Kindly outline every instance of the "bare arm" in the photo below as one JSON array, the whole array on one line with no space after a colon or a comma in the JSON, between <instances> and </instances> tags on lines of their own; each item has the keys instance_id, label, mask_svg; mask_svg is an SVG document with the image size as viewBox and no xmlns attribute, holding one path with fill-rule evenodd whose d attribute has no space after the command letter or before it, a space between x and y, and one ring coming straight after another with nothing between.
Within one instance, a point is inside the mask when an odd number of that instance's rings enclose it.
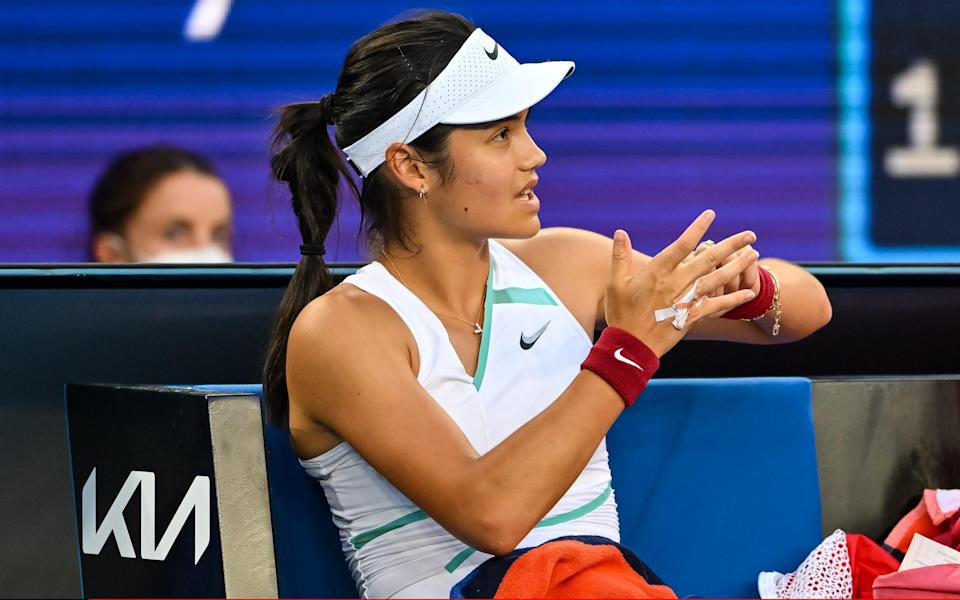
<instances>
[{"instance_id":1,"label":"bare arm","mask_svg":"<svg viewBox=\"0 0 960 600\"><path fill-rule=\"evenodd\" d=\"M492 554L508 554L561 497L581 471L624 406L620 398L610 386L589 371L578 375L564 393L547 409L486 454L480 457L455 423L417 381L402 345L385 343L385 333L406 326L376 298L359 303L333 297L316 302L299 317L289 340L287 374L292 406L291 429L295 444L307 427L293 416L298 413L323 424L350 445L405 495L451 533L473 547Z\"/></svg>"},{"instance_id":2,"label":"bare arm","mask_svg":"<svg viewBox=\"0 0 960 600\"><path fill-rule=\"evenodd\" d=\"M778 259L763 259L759 262L770 269L780 281L780 302L782 310L779 336L772 335L775 318L772 310L761 319L749 322L718 318L709 319L698 322L687 339L722 340L761 344L775 344L792 342L804 338L827 324L832 319L832 307L822 284L812 275L797 265Z\"/></svg>"},{"instance_id":3,"label":"bare arm","mask_svg":"<svg viewBox=\"0 0 960 600\"><path fill-rule=\"evenodd\" d=\"M590 371L581 372L552 405L481 457L450 417L417 382L410 355L412 336L398 316L379 299L358 292L354 294L330 294L310 304L297 319L288 342L287 378L291 405L290 430L299 452L308 447L311 428L319 424L347 442L385 478L455 536L474 547L493 554L507 554L523 538L571 486L624 406L615 389ZM752 234L728 239L693 264L680 264L712 222L712 213L704 213L681 238L640 270L632 265L629 240L623 232L611 251L605 295L610 322L636 335L661 356L682 338L684 332L652 319L652 308L676 296L700 275L721 286L755 260L746 255L717 270L721 260L753 241ZM740 291L708 300L691 310L691 322L746 301L753 292Z\"/></svg>"},{"instance_id":4,"label":"bare arm","mask_svg":"<svg viewBox=\"0 0 960 600\"><path fill-rule=\"evenodd\" d=\"M591 232L568 228L553 228L544 230L532 240L504 242L550 284L591 334L594 324L605 322L604 287L609 271L608 257L613 243L611 238ZM779 259L761 259L760 263L770 268L777 276L781 285L780 299L782 310L780 335L772 337L773 313L757 321L747 322L718 318L710 318L698 321L685 339L703 339L760 344L786 343L803 338L827 324L832 316L832 309L824 288L817 279L800 267ZM634 267L640 268L648 263L652 258L635 250L632 254Z\"/></svg>"}]
</instances>

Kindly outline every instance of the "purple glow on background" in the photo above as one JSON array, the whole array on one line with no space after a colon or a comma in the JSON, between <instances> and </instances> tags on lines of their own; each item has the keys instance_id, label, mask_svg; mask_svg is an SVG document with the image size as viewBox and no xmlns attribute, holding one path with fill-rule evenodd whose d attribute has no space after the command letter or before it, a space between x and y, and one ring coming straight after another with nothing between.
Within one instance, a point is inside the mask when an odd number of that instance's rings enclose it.
<instances>
[{"instance_id":1,"label":"purple glow on background","mask_svg":"<svg viewBox=\"0 0 960 600\"><path fill-rule=\"evenodd\" d=\"M604 9L560 2L538 29L518 28L515 19L543 16L538 9L494 2L480 6L462 2L451 8L472 17L520 59L573 58L578 71L534 111L529 130L550 158L540 173L541 222L546 226L575 226L610 235L617 226L629 230L637 248L652 254L671 241L703 208L714 208L719 218L709 235L716 240L745 228L755 229L761 254L806 261L836 259L836 141L832 4L820 1L778 6L756 1L733 7L707 2L614 3ZM56 2L43 8L22 4L1 16L0 113L0 262L73 262L86 260L86 194L112 154L153 143L173 143L209 155L233 192L235 203L235 253L238 261L295 261L300 241L284 188L268 181L268 147L273 109L285 103L315 98L332 87L344 52L351 41L401 9L395 6L338 6L337 11L305 1L276 6L257 0L236 1L219 39L205 44L183 43L179 27L192 2L149 3L139 8L121 3ZM363 261L357 208L348 198L327 241L330 261Z\"/></svg>"}]
</instances>

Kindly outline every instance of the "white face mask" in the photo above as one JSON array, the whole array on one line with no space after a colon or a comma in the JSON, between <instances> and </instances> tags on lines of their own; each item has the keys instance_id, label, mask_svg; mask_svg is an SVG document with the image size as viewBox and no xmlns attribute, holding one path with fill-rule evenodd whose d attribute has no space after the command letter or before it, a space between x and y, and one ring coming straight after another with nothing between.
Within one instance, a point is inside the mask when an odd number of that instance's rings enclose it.
<instances>
[{"instance_id":1,"label":"white face mask","mask_svg":"<svg viewBox=\"0 0 960 600\"><path fill-rule=\"evenodd\" d=\"M140 262L157 264L161 263L174 264L199 263L217 264L224 263L229 263L233 261L232 255L219 246L215 245L210 245L205 247L166 251L140 260Z\"/></svg>"},{"instance_id":2,"label":"white face mask","mask_svg":"<svg viewBox=\"0 0 960 600\"><path fill-rule=\"evenodd\" d=\"M210 264L219 264L233 262L233 256L217 244L212 244L203 247L164 251L151 256L137 256L130 249L125 239L115 234L110 234L110 241L115 247L125 249L127 255L132 257L132 262L156 264L187 264L191 263Z\"/></svg>"}]
</instances>

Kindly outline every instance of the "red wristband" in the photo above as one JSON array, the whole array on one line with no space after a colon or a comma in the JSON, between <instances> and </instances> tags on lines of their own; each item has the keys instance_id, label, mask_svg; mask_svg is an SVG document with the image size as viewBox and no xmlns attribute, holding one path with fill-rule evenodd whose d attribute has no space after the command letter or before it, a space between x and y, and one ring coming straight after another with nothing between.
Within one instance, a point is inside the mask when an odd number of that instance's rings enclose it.
<instances>
[{"instance_id":1,"label":"red wristband","mask_svg":"<svg viewBox=\"0 0 960 600\"><path fill-rule=\"evenodd\" d=\"M772 308L774 303L775 287L772 276L765 268L759 267L758 272L760 280L760 291L754 299L737 307L722 315L723 318L730 319L736 319L753 320L762 317Z\"/></svg>"},{"instance_id":2,"label":"red wristband","mask_svg":"<svg viewBox=\"0 0 960 600\"><path fill-rule=\"evenodd\" d=\"M580 367L598 375L619 393L627 407L631 406L658 368L660 363L659 358L649 347L636 337L625 330L615 327L606 327Z\"/></svg>"}]
</instances>

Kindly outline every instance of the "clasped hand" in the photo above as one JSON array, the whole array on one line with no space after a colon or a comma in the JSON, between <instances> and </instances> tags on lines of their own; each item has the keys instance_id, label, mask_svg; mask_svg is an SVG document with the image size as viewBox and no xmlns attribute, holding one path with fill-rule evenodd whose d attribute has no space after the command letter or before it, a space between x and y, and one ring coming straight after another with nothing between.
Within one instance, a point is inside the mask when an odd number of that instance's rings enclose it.
<instances>
[{"instance_id":1,"label":"clasped hand","mask_svg":"<svg viewBox=\"0 0 960 600\"><path fill-rule=\"evenodd\" d=\"M640 267L635 266L630 237L622 229L615 232L611 263L611 272L605 295L605 311L607 323L626 330L636 336L660 356L670 350L689 330L691 325L704 318L722 314L754 298L760 281L756 271L758 253L749 246L757 240L752 231L741 232L710 246L697 247L715 218L713 210L707 210L695 219L680 237ZM688 310L683 328L677 329L667 321L657 322L654 311L669 307ZM677 304L692 287L695 291L689 302Z\"/></svg>"}]
</instances>

